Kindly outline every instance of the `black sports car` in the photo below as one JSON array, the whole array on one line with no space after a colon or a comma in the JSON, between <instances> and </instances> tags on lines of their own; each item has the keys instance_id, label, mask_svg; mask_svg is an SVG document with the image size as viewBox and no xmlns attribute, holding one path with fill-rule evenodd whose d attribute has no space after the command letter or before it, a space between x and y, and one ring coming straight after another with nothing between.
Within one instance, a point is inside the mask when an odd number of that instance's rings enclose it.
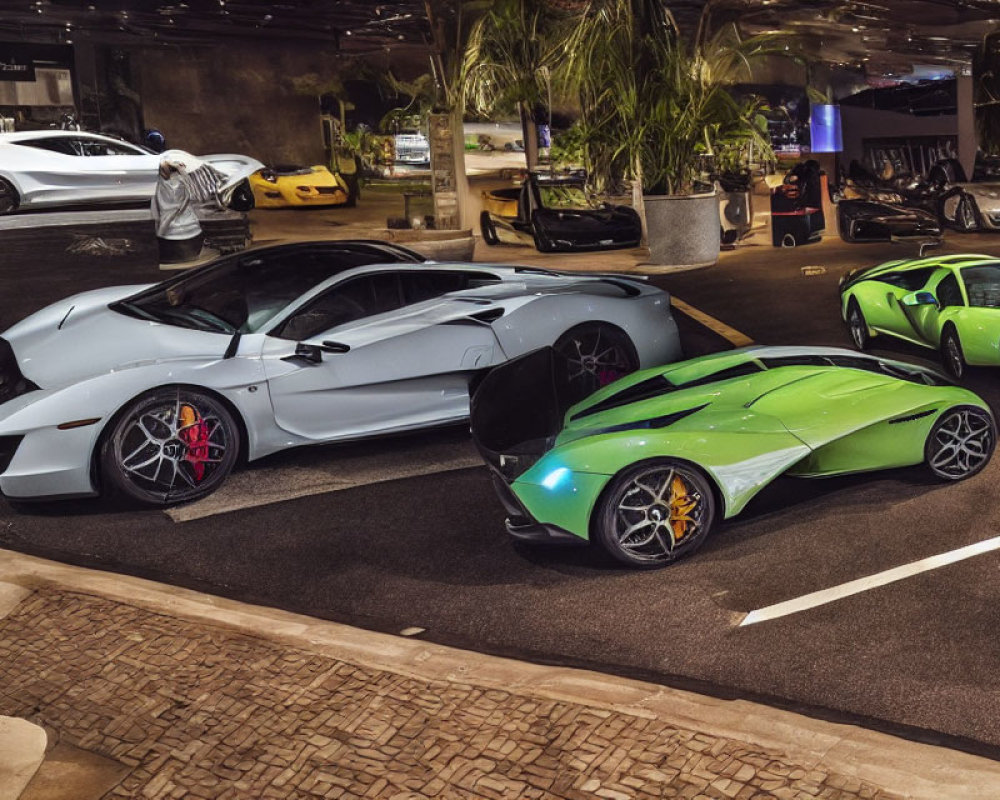
<instances>
[{"instance_id":1,"label":"black sports car","mask_svg":"<svg viewBox=\"0 0 1000 800\"><path fill-rule=\"evenodd\" d=\"M489 246L500 243L499 231L510 231L518 237L531 236L537 249L543 252L628 248L638 246L641 236L641 224L637 213L631 207L602 204L596 207L589 201L583 177L578 175L563 177L531 173L522 186L483 192L483 209L480 222L483 239Z\"/></svg>"},{"instance_id":2,"label":"black sports car","mask_svg":"<svg viewBox=\"0 0 1000 800\"><path fill-rule=\"evenodd\" d=\"M903 206L897 203L883 202L866 199L845 199L838 202L837 207L840 234L844 241L852 242L899 241L938 241L941 236L941 227L935 214L923 209Z\"/></svg>"},{"instance_id":3,"label":"black sports car","mask_svg":"<svg viewBox=\"0 0 1000 800\"><path fill-rule=\"evenodd\" d=\"M840 198L837 204L839 233L846 242L913 241L932 244L941 241L941 226L938 209L941 187L938 182L908 175L899 175L885 178L877 176L858 162L853 160L847 175L835 192Z\"/></svg>"}]
</instances>

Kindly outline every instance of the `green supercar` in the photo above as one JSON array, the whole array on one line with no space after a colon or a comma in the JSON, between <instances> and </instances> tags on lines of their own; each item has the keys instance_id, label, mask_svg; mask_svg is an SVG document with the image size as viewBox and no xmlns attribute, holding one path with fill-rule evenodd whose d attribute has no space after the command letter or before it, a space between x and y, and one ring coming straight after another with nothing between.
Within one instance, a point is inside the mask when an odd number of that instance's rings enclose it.
<instances>
[{"instance_id":1,"label":"green supercar","mask_svg":"<svg viewBox=\"0 0 1000 800\"><path fill-rule=\"evenodd\" d=\"M873 335L885 334L940 351L945 368L956 377L961 378L967 365L1000 365L1000 260L986 255L962 254L886 262L874 267L850 272L842 278L840 286L842 316L849 328L854 344L861 350L867 349Z\"/></svg>"},{"instance_id":2,"label":"green supercar","mask_svg":"<svg viewBox=\"0 0 1000 800\"><path fill-rule=\"evenodd\" d=\"M507 530L518 539L547 542L597 542L617 560L638 567L660 567L698 549L717 520L736 516L757 493L779 475L819 477L925 464L942 481L957 481L978 473L988 462L996 444L996 426L990 409L976 394L955 385L935 370L834 348L756 347L722 353L634 373L577 403L560 380L559 356L547 347L497 368L484 378L472 399L472 436L490 467L499 496L508 512Z\"/></svg>"}]
</instances>

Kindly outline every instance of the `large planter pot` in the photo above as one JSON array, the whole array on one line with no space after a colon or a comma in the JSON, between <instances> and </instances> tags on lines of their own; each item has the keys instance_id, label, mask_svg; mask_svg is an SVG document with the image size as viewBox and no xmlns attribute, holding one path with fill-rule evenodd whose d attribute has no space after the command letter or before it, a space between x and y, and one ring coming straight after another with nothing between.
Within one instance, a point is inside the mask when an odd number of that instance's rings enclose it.
<instances>
[{"instance_id":1,"label":"large planter pot","mask_svg":"<svg viewBox=\"0 0 1000 800\"><path fill-rule=\"evenodd\" d=\"M707 266L717 262L720 250L720 222L718 198L714 191L709 193L694 195L656 195L644 197L651 264L688 267Z\"/></svg>"}]
</instances>

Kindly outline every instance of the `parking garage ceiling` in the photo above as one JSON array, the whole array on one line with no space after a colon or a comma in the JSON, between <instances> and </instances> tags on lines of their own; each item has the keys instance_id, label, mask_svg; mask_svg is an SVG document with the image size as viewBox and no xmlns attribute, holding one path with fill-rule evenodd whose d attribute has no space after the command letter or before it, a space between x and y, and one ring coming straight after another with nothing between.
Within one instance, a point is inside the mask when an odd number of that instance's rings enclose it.
<instances>
[{"instance_id":1,"label":"parking garage ceiling","mask_svg":"<svg viewBox=\"0 0 1000 800\"><path fill-rule=\"evenodd\" d=\"M322 41L355 53L400 46L426 49L432 39L428 17L428 5L440 16L452 15L461 0L247 0L0 0L0 39L64 43L85 40L127 44L219 43L234 37L284 41ZM869 74L905 72L913 63L959 66L967 63L984 36L1000 24L1000 2L993 0L769 0L677 0L667 3L682 29L692 35L706 6L713 26L734 19L745 32L784 31L800 35L804 51L828 63L864 67ZM586 5L584 0L550 0L551 4L569 15ZM482 0L463 0L473 8L488 5Z\"/></svg>"},{"instance_id":2,"label":"parking garage ceiling","mask_svg":"<svg viewBox=\"0 0 1000 800\"><path fill-rule=\"evenodd\" d=\"M389 45L426 45L430 35L425 0L395 0L383 3L369 0L193 0L0 0L0 38L67 43L88 39L108 43L212 44L235 38L287 41L323 41L347 50L362 50Z\"/></svg>"}]
</instances>

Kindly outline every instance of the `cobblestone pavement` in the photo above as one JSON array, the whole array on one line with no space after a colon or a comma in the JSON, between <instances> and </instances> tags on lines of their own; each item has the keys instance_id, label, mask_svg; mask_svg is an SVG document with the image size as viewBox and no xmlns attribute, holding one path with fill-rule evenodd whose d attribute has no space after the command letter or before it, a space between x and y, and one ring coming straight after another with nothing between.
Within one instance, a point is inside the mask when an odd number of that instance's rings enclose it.
<instances>
[{"instance_id":1,"label":"cobblestone pavement","mask_svg":"<svg viewBox=\"0 0 1000 800\"><path fill-rule=\"evenodd\" d=\"M115 759L132 769L105 798L469 798L548 798L626 800L633 798L703 798L755 800L766 798L889 798L878 788L817 769L811 771L740 743L673 727L659 720L452 682L431 682L358 666L217 627L189 622L91 596L38 589L0 622L0 714L24 717L45 727L52 744L60 741Z\"/></svg>"}]
</instances>

